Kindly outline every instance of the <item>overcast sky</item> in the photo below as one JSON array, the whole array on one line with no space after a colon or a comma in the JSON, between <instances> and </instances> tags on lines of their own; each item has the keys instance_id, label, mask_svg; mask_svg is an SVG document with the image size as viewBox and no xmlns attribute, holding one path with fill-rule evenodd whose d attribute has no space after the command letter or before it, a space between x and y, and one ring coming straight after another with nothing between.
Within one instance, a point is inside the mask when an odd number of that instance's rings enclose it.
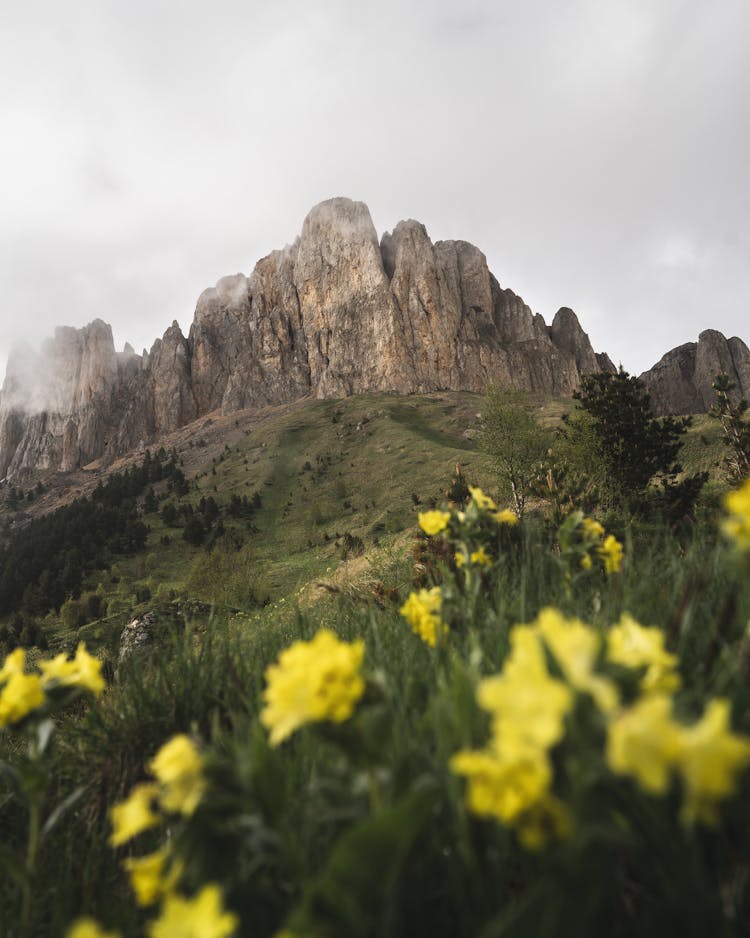
<instances>
[{"instance_id":1,"label":"overcast sky","mask_svg":"<svg viewBox=\"0 0 750 938\"><path fill-rule=\"evenodd\" d=\"M117 345L149 346L176 318L187 334L199 293L223 275L250 271L259 257L294 240L310 207L339 194L368 203L379 235L409 216L424 222L433 240L461 238L480 246L500 283L518 293L549 322L562 304L575 308L594 345L636 374L706 327L750 340L750 8L748 0L469 0L381 0L377 3L354 0L4 0L0 14L0 378L9 347L21 336L37 342L60 324L80 326L98 316L113 324Z\"/></svg>"}]
</instances>

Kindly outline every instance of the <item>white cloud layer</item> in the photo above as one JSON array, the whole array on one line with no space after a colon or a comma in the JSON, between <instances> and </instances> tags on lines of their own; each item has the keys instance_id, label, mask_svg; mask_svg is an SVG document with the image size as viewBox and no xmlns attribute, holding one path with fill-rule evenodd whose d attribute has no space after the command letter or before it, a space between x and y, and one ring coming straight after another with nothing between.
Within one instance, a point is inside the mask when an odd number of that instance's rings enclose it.
<instances>
[{"instance_id":1,"label":"white cloud layer","mask_svg":"<svg viewBox=\"0 0 750 938\"><path fill-rule=\"evenodd\" d=\"M250 271L258 258L295 238L311 205L336 194L367 202L380 233L407 216L424 222L433 238L464 238L483 249L496 276L549 320L560 305L576 309L595 346L635 373L709 326L749 340L750 266L750 68L746 47L750 16L747 0L569 0L384 1L374 4L353 0L243 0L67 0L26 0L3 9L0 54L0 367L12 343L22 337L36 343L59 324L82 325L98 316L112 323L117 342L147 347L176 318L187 332L199 292L225 274Z\"/></svg>"}]
</instances>

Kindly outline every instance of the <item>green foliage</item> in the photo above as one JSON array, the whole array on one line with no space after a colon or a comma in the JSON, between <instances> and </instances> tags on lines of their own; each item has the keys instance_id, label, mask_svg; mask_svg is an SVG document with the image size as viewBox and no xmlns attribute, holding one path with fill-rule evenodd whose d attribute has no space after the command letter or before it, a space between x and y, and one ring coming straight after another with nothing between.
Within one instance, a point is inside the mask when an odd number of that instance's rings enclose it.
<instances>
[{"instance_id":1,"label":"green foliage","mask_svg":"<svg viewBox=\"0 0 750 938\"><path fill-rule=\"evenodd\" d=\"M190 595L203 601L241 609L249 609L263 601L258 596L258 576L253 549L248 542L238 547L229 537L220 541L209 551L198 554L191 565L186 584Z\"/></svg>"},{"instance_id":2,"label":"green foliage","mask_svg":"<svg viewBox=\"0 0 750 938\"><path fill-rule=\"evenodd\" d=\"M720 423L724 436L724 442L730 451L725 460L725 467L728 480L734 485L750 475L750 422L747 418L748 404L744 398L734 401L736 387L726 374L720 373L716 378L712 386L716 394L716 402L709 413Z\"/></svg>"},{"instance_id":3,"label":"green foliage","mask_svg":"<svg viewBox=\"0 0 750 938\"><path fill-rule=\"evenodd\" d=\"M540 473L552 442L552 432L538 423L534 416L529 398L525 394L495 385L489 385L482 406L482 422L480 440L481 448L489 457L503 496L512 499L512 504L519 517L523 516L527 500Z\"/></svg>"},{"instance_id":4,"label":"green foliage","mask_svg":"<svg viewBox=\"0 0 750 938\"><path fill-rule=\"evenodd\" d=\"M659 420L653 414L649 396L642 381L621 369L616 374L605 372L583 376L581 387L574 395L580 406L594 421L593 426L598 445L596 454L605 468L606 476L605 483L612 495L620 493L625 497L640 495L655 475L673 477L680 471L677 460L682 438L690 423L689 418L666 418Z\"/></svg>"},{"instance_id":5,"label":"green foliage","mask_svg":"<svg viewBox=\"0 0 750 938\"><path fill-rule=\"evenodd\" d=\"M577 460L579 465L586 459L590 460L592 478L597 484L603 500L608 505L644 510L649 504L647 489L656 480L661 484L661 495L649 503L669 515L685 509L691 510L698 493L707 479L707 474L697 476L675 488L676 479L683 469L677 461L683 437L691 423L691 418L655 417L643 382L621 369L616 374L605 372L583 376L581 387L574 395L580 408L588 417L582 422L574 415L568 423L571 430L568 439L574 450L579 449Z\"/></svg>"}]
</instances>

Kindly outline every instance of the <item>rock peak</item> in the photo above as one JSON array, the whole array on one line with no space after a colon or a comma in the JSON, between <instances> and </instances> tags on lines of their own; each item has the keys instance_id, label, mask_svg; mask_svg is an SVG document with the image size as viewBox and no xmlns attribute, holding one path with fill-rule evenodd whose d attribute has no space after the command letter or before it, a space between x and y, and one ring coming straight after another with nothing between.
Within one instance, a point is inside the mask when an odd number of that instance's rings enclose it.
<instances>
[{"instance_id":1,"label":"rock peak","mask_svg":"<svg viewBox=\"0 0 750 938\"><path fill-rule=\"evenodd\" d=\"M250 273L227 275L200 295L187 339L175 320L147 354L115 353L110 326L98 319L81 330L61 328L40 352L54 365L40 369L35 359L11 369L0 399L0 473L43 467L70 469L98 456L113 457L155 439L207 413L287 402L306 396L335 397L364 392L425 392L446 389L482 391L488 380L539 393L569 394L578 387L582 371L597 369L597 359L573 311L560 309L550 328L515 293L501 287L488 268L485 255L474 245L462 240L432 242L425 226L412 218L399 223L379 241L367 205L347 198L332 198L313 207L304 220L300 235L292 244L261 259ZM41 393L31 392L21 379L27 370L50 376Z\"/></svg>"}]
</instances>

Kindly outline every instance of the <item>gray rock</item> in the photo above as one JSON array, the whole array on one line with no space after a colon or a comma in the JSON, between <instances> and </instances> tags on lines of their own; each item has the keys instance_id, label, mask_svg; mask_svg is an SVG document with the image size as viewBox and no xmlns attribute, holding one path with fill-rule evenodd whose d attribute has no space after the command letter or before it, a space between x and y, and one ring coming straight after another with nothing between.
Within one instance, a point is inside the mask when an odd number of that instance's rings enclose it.
<instances>
[{"instance_id":1,"label":"gray rock","mask_svg":"<svg viewBox=\"0 0 750 938\"><path fill-rule=\"evenodd\" d=\"M579 386L582 371L597 370L598 361L573 311L560 309L550 328L515 293L498 285L481 251L463 240L432 243L424 226L413 220L401 222L379 242L366 205L338 197L316 206L305 219L300 237L291 245L260 260L248 277L241 273L223 278L200 296L187 340L175 322L149 351L137 356L130 346L115 354L110 327L98 320L83 329L59 329L38 355L27 351L13 356L0 397L0 477L29 468L74 469L97 457L113 458L216 410L229 414L239 409L288 402L306 396L337 397L364 392L426 392L444 389L482 391L490 380L537 393L570 394Z\"/></svg>"},{"instance_id":2,"label":"gray rock","mask_svg":"<svg viewBox=\"0 0 750 938\"><path fill-rule=\"evenodd\" d=\"M716 402L712 385L718 373L725 373L736 386L735 397L750 395L750 350L741 339L734 337L728 340L719 331L707 330L700 334L697 343L688 343L670 351L655 365L641 376L650 394L655 412L663 415L670 414L681 415L706 411Z\"/></svg>"}]
</instances>

